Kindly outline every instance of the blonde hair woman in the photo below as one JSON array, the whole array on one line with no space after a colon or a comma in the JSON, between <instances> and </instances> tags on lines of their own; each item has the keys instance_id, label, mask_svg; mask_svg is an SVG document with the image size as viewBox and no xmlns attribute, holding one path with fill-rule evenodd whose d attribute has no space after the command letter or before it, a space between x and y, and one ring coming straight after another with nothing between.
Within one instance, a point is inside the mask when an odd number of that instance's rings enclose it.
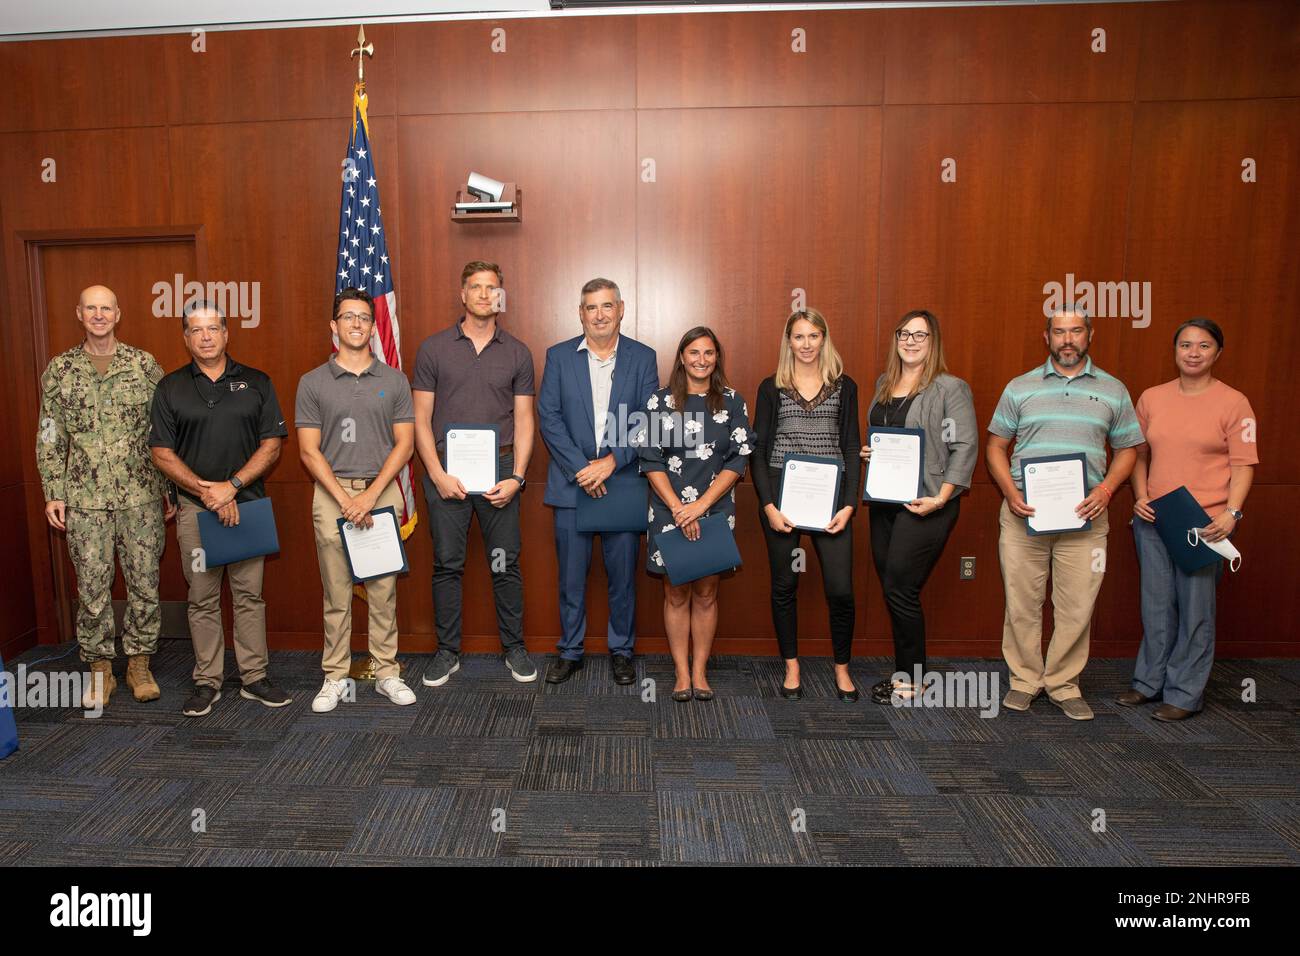
<instances>
[{"instance_id":1,"label":"blonde hair woman","mask_svg":"<svg viewBox=\"0 0 1300 956\"><path fill-rule=\"evenodd\" d=\"M856 505L860 473L857 386L843 371L843 363L832 342L824 315L812 308L792 313L784 324L776 372L760 384L757 399L755 425L758 435L753 473L770 564L772 616L780 651L787 668L780 694L787 699L800 700L802 692L797 646L797 584L794 555L804 533L808 534L818 555L829 614L838 697L849 703L860 696L848 672L855 620L852 568L852 517ZM777 502L785 456L799 454L839 459L845 467L837 510L825 530L801 533L780 511Z\"/></svg>"}]
</instances>

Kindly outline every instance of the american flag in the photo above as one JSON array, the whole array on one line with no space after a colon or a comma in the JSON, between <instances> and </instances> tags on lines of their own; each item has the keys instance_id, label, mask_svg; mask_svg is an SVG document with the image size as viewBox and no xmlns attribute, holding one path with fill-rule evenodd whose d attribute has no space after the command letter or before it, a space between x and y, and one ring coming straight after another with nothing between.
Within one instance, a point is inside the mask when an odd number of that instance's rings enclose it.
<instances>
[{"instance_id":1,"label":"american flag","mask_svg":"<svg viewBox=\"0 0 1300 956\"><path fill-rule=\"evenodd\" d=\"M365 290L373 296L375 322L371 345L374 355L389 366L401 370L400 331L391 265L383 225L373 157L368 136L367 97L362 84L358 83L354 92L353 121L346 156L342 163L343 181L340 209L340 224L335 293L349 287ZM413 483L413 467L409 462L397 477L405 500L401 519L403 539L408 537L417 520ZM334 336L334 350L339 347Z\"/></svg>"}]
</instances>

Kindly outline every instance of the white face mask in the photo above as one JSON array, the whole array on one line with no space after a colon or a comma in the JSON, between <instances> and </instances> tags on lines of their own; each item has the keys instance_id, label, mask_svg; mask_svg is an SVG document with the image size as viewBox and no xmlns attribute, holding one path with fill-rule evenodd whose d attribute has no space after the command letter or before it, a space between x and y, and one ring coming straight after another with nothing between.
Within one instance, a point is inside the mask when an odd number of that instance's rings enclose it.
<instances>
[{"instance_id":1,"label":"white face mask","mask_svg":"<svg viewBox=\"0 0 1300 956\"><path fill-rule=\"evenodd\" d=\"M1195 547L1199 544L1202 544L1229 560L1229 567L1234 574L1241 565L1242 556L1239 550L1226 538L1216 542L1203 541L1199 534L1199 529L1194 528L1187 531L1187 539L1190 546Z\"/></svg>"}]
</instances>

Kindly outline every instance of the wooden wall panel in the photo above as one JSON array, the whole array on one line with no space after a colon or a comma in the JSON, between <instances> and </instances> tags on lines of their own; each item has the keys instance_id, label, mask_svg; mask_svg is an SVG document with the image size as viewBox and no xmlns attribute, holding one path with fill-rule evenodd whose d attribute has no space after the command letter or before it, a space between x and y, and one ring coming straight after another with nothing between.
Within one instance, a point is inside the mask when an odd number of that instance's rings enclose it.
<instances>
[{"instance_id":1,"label":"wooden wall panel","mask_svg":"<svg viewBox=\"0 0 1300 956\"><path fill-rule=\"evenodd\" d=\"M1123 323L1122 373L1136 402L1143 389L1174 378L1172 335L1179 324L1195 315L1212 318L1223 327L1227 346L1215 374L1247 394L1259 421L1259 481L1295 483L1294 450L1300 443L1300 423L1293 412L1300 400L1300 381L1293 372L1292 358L1300 344L1296 323L1288 320L1300 298L1300 272L1295 268L1300 247L1300 99L1155 103L1139 105L1134 140L1133 184L1128 220L1126 280L1151 283L1152 313L1147 328ZM1257 182L1242 182L1244 157L1255 159Z\"/></svg>"},{"instance_id":2,"label":"wooden wall panel","mask_svg":"<svg viewBox=\"0 0 1300 956\"><path fill-rule=\"evenodd\" d=\"M878 14L886 34L884 102L888 104L1005 103L1041 103L1132 100L1141 40L1141 4L1079 5L1050 4L1039 6L898 9ZM1093 52L1093 30L1105 29L1106 52Z\"/></svg>"},{"instance_id":3,"label":"wooden wall panel","mask_svg":"<svg viewBox=\"0 0 1300 956\"><path fill-rule=\"evenodd\" d=\"M167 121L172 124L200 124L351 117L355 65L350 73L341 67L356 44L356 25L296 30L275 29L206 32L203 52L195 51L190 33L160 36L167 74L175 80L167 89ZM393 115L397 109L397 57L396 26L380 23L367 28L366 41L374 46L374 56L366 58L365 74L371 116Z\"/></svg>"},{"instance_id":4,"label":"wooden wall panel","mask_svg":"<svg viewBox=\"0 0 1300 956\"><path fill-rule=\"evenodd\" d=\"M1226 99L1300 95L1300 6L1292 0L1204 0L1192 3L1145 3L1141 9L1143 41L1136 96L1141 100Z\"/></svg>"},{"instance_id":5,"label":"wooden wall panel","mask_svg":"<svg viewBox=\"0 0 1300 956\"><path fill-rule=\"evenodd\" d=\"M1282 542L1289 538L1287 452L1296 442L1294 377L1283 364L1297 343L1286 310L1297 298L1297 22L1293 3L1239 2L581 17L386 25L366 30L379 55L368 64L375 144L409 372L419 343L458 315L458 270L471 257L501 262L509 296L505 324L532 348L539 377L546 347L578 331L574 302L582 282L598 274L618 280L628 303L626 331L658 349L665 376L680 332L701 321L719 328L735 385L750 399L775 360L778 331L797 288L827 314L850 373L869 394L894 319L909 307L931 307L944 321L950 365L974 387L981 430L1006 380L1042 362L1043 283L1066 279L1152 281L1154 322L1143 330L1122 319L1099 319L1094 357L1128 383L1133 395L1170 375L1168 333L1187 314L1212 314L1230 336L1222 376L1249 393L1260 415L1263 464L1240 540L1248 564L1222 586L1221 652L1296 654L1294 637L1271 627L1300 613ZM0 44L13 93L0 108L0 232L3 236L4 398L15 411L0 428L0 440L26 450L37 417L25 235L37 230L200 225L208 258L199 279L260 283L261 324L232 328L231 354L270 373L288 414L299 377L326 357L342 151L347 132L353 26L294 30L208 31L206 53L192 52L188 35ZM999 655L1003 602L997 559L998 496L980 461L955 532L925 592L932 655ZM267 565L268 618L275 646L319 647L320 593L309 516L311 487L291 438L271 479L285 551ZM33 458L0 465L0 488L21 490L21 507L5 514L20 548L0 552L0 569L32 599L0 604L0 647L52 634L48 546ZM752 482L738 487L738 537L746 568L723 585L719 651L773 653L765 556ZM525 628L534 650L549 651L559 629L551 512L541 504L547 455L536 452L523 505ZM1109 573L1098 606L1093 653L1132 654L1140 635L1127 491L1114 501ZM470 169L520 183L525 211L520 225L457 226L447 210ZM407 546L413 571L398 584L403 648L432 648L431 543L423 520ZM889 626L869 556L869 519L855 518L859 653L890 653ZM496 648L489 573L474 531L465 582L467 649ZM830 653L817 570L801 583L803 650ZM638 620L643 650L664 650L659 581L640 575ZM602 650L607 611L599 560L589 586L589 649ZM960 556L977 557L976 581L957 579ZM58 182L40 183L41 159L58 159ZM1242 157L1257 159L1258 183L1240 182ZM1107 29L1107 53L1089 50L1094 26ZM940 161L957 160L957 182L940 182ZM791 51L793 28L805 28L808 53ZM505 53L490 51L496 27L505 29ZM163 560L178 573L174 542Z\"/></svg>"},{"instance_id":6,"label":"wooden wall panel","mask_svg":"<svg viewBox=\"0 0 1300 956\"><path fill-rule=\"evenodd\" d=\"M130 36L0 43L0 74L6 78L6 95L0 99L0 131L47 130L83 130L156 125L166 122L166 86L159 82L164 36Z\"/></svg>"},{"instance_id":7,"label":"wooden wall panel","mask_svg":"<svg viewBox=\"0 0 1300 956\"><path fill-rule=\"evenodd\" d=\"M1128 189L1132 107L1118 104L1061 104L1051 106L1001 105L885 108L881 201L880 314L876 363L883 362L893 324L910 308L929 308L941 320L949 368L972 385L980 429L985 429L1005 383L1047 359L1043 338L1045 283L1066 281L1068 273L1101 281L1122 279L1125 261L1116 226L1123 222ZM1120 340L1113 325L1098 323L1091 355L1104 368L1115 369ZM956 182L941 182L941 163L948 158L956 160ZM988 481L981 457L974 480Z\"/></svg>"},{"instance_id":8,"label":"wooden wall panel","mask_svg":"<svg viewBox=\"0 0 1300 956\"><path fill-rule=\"evenodd\" d=\"M558 19L467 20L402 25L398 32L398 109L404 115L555 110L629 109L635 105L636 18L595 16Z\"/></svg>"},{"instance_id":9,"label":"wooden wall panel","mask_svg":"<svg viewBox=\"0 0 1300 956\"><path fill-rule=\"evenodd\" d=\"M849 106L881 103L883 62L882 14L876 11L800 11L657 15L638 18L636 39L637 107L654 108L781 106Z\"/></svg>"}]
</instances>

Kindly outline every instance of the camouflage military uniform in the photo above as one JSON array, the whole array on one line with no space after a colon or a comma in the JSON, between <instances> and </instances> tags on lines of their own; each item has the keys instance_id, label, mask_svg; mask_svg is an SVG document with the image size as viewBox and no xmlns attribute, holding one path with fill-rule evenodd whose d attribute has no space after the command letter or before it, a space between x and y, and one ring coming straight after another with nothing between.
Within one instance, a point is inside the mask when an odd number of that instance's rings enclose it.
<instances>
[{"instance_id":1,"label":"camouflage military uniform","mask_svg":"<svg viewBox=\"0 0 1300 956\"><path fill-rule=\"evenodd\" d=\"M163 503L164 479L153 465L147 444L152 398L163 371L150 353L120 343L102 379L80 344L52 359L41 378L42 397L37 442L37 461L46 501L65 501L68 546L76 571L79 606L75 625L83 662L114 658L114 621L111 596L115 552L121 563L129 597L122 641L126 655L155 654L160 630L159 565L165 542Z\"/></svg>"}]
</instances>

